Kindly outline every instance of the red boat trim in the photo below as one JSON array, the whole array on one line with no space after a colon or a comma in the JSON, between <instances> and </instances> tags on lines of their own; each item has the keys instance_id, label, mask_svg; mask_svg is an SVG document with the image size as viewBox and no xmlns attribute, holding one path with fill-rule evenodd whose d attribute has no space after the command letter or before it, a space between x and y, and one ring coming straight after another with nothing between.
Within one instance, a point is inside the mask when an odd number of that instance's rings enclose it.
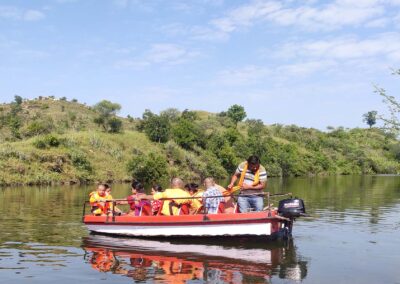
<instances>
[{"instance_id":1,"label":"red boat trim","mask_svg":"<svg viewBox=\"0 0 400 284\"><path fill-rule=\"evenodd\" d=\"M129 226L196 226L213 225L236 224L274 223L281 223L283 218L279 216L269 216L264 212L259 212L255 213L229 214L196 215L170 216L144 216L140 217L130 216L120 216L116 217L114 222L111 217L102 216L102 217L89 215L85 216L84 221L85 225L101 225L114 226L116 225Z\"/></svg>"},{"instance_id":2,"label":"red boat trim","mask_svg":"<svg viewBox=\"0 0 400 284\"><path fill-rule=\"evenodd\" d=\"M156 223L154 222L150 223L134 222L103 222L105 223L99 222L85 222L86 225L117 226L115 225L128 226L144 226L148 227L155 226L161 226L165 227L170 226L194 226L215 225L219 225L230 224L234 225L239 224L245 224L268 223L272 223L273 221L282 222L278 219L269 218L271 219L249 219L245 220L215 221L209 221L187 222L160 222Z\"/></svg>"}]
</instances>

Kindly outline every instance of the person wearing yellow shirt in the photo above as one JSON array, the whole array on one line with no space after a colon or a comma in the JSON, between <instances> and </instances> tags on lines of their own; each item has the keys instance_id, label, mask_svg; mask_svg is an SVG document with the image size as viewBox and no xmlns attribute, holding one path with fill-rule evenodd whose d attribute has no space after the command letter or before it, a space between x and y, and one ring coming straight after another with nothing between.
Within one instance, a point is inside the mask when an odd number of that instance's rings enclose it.
<instances>
[{"instance_id":1,"label":"person wearing yellow shirt","mask_svg":"<svg viewBox=\"0 0 400 284\"><path fill-rule=\"evenodd\" d=\"M106 189L108 188L108 185L104 184L99 184L95 192L90 193L90 197L89 201L92 209L91 210L92 213L97 216L103 216L107 215L109 206L108 205L106 201L108 200L106 193Z\"/></svg>"},{"instance_id":2,"label":"person wearing yellow shirt","mask_svg":"<svg viewBox=\"0 0 400 284\"><path fill-rule=\"evenodd\" d=\"M179 215L179 208L177 207L187 203L192 209L196 210L201 207L201 203L196 199L191 199L191 195L183 189L183 181L179 178L173 178L171 182L171 188L167 189L163 192L158 192L153 195L153 200L167 199L163 201L163 206L161 212L164 215ZM171 206L176 204L177 206Z\"/></svg>"}]
</instances>

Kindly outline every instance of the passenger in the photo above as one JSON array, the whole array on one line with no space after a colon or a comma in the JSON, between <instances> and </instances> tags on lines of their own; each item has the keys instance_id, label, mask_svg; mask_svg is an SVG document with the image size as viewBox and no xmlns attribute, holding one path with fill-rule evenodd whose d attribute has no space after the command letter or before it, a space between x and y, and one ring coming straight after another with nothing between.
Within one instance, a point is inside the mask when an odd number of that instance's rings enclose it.
<instances>
[{"instance_id":1,"label":"passenger","mask_svg":"<svg viewBox=\"0 0 400 284\"><path fill-rule=\"evenodd\" d=\"M206 191L203 194L203 205L206 213L209 214L217 214L218 212L219 207L220 203L225 202L225 200L222 194L217 188L215 185L214 179L210 177L209 177L204 180L204 186L206 187Z\"/></svg>"},{"instance_id":2,"label":"passenger","mask_svg":"<svg viewBox=\"0 0 400 284\"><path fill-rule=\"evenodd\" d=\"M199 189L199 185L195 183L190 183L185 185L185 188L189 193L192 197L201 197L205 190Z\"/></svg>"},{"instance_id":3,"label":"passenger","mask_svg":"<svg viewBox=\"0 0 400 284\"><path fill-rule=\"evenodd\" d=\"M185 185L185 188L191 196L193 198L197 197L196 201L197 200L201 205L202 200L202 196L204 192L204 190L203 189L199 189L199 185L195 183L190 183ZM200 208L196 208L196 209L192 207L190 211L190 214L195 214L199 212L203 207L202 205Z\"/></svg>"},{"instance_id":4,"label":"passenger","mask_svg":"<svg viewBox=\"0 0 400 284\"><path fill-rule=\"evenodd\" d=\"M97 188L96 192L92 192L89 194L90 198L89 200L91 207L91 212L96 216L105 216L108 214L109 210L108 202L105 201L107 201L106 190L109 186L106 184L99 184Z\"/></svg>"},{"instance_id":5,"label":"passenger","mask_svg":"<svg viewBox=\"0 0 400 284\"><path fill-rule=\"evenodd\" d=\"M235 213L236 205L235 201L232 195L232 192L226 189L220 185L216 184L215 185L215 186L221 193L224 197L225 201L224 206L224 213Z\"/></svg>"},{"instance_id":6,"label":"passenger","mask_svg":"<svg viewBox=\"0 0 400 284\"><path fill-rule=\"evenodd\" d=\"M147 209L151 208L151 206L150 201L145 199L146 195L144 192L144 185L139 182L136 181L132 182L132 195L128 196L127 199L128 203L130 207L130 212L127 214L138 216L142 215L141 214L143 209L149 210ZM150 212L146 212L145 216L146 215L150 215Z\"/></svg>"},{"instance_id":7,"label":"passenger","mask_svg":"<svg viewBox=\"0 0 400 284\"><path fill-rule=\"evenodd\" d=\"M227 188L233 192L236 188L240 189L240 193L238 199L238 204L241 213L246 212L254 210L257 211L263 211L263 191L266 186L267 178L267 174L265 169L260 163L260 159L256 156L250 156L247 160L238 165L236 170L231 179L231 181ZM239 179L238 185L234 188L234 183Z\"/></svg>"},{"instance_id":8,"label":"passenger","mask_svg":"<svg viewBox=\"0 0 400 284\"><path fill-rule=\"evenodd\" d=\"M179 206L185 204L189 205L192 209L197 210L201 207L201 203L195 199L190 199L190 195L187 191L183 190L183 181L179 178L173 178L171 182L171 188L167 189L163 192L158 192L152 196L154 200L167 199L163 202L163 206L161 212L164 215L179 215Z\"/></svg>"},{"instance_id":9,"label":"passenger","mask_svg":"<svg viewBox=\"0 0 400 284\"><path fill-rule=\"evenodd\" d=\"M112 189L111 188L108 184L105 184L106 188L106 199L110 201L108 205L110 213L111 212L112 212L116 213L114 214L119 216L122 215L122 210L120 210L116 205L115 208L113 203L113 201L112 203L113 198L111 194ZM114 211L113 208L114 207Z\"/></svg>"},{"instance_id":10,"label":"passenger","mask_svg":"<svg viewBox=\"0 0 400 284\"><path fill-rule=\"evenodd\" d=\"M152 200L151 203L152 207L152 211L153 215L157 215L161 209L162 203L164 203L160 200ZM163 188L159 185L157 184L153 186L151 190L151 194L153 195L160 192L163 192Z\"/></svg>"}]
</instances>

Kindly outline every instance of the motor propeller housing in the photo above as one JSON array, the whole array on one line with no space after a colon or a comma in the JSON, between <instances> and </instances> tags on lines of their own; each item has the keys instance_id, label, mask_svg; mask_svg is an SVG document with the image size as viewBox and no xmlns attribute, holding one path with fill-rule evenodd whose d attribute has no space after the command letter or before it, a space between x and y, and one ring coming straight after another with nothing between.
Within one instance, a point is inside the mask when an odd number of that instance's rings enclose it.
<instances>
[{"instance_id":1,"label":"motor propeller housing","mask_svg":"<svg viewBox=\"0 0 400 284\"><path fill-rule=\"evenodd\" d=\"M293 218L301 217L302 216L306 216L306 214L305 205L303 200L298 198L287 198L289 199L284 199L280 201L279 200L278 212L281 216L292 219Z\"/></svg>"}]
</instances>

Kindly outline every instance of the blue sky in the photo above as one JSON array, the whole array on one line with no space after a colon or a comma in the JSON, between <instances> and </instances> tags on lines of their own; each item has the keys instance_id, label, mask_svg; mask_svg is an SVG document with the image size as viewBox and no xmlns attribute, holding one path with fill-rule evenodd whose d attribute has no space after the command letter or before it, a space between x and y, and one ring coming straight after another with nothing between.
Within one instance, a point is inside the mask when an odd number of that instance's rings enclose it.
<instances>
[{"instance_id":1,"label":"blue sky","mask_svg":"<svg viewBox=\"0 0 400 284\"><path fill-rule=\"evenodd\" d=\"M16 94L26 98L33 98L40 95L73 98L91 105L103 99L120 103L123 107L121 114L139 117L146 108L156 112L170 107L195 109L219 112L236 103L244 106L249 117L262 119L267 124L279 123L324 129L328 126L363 127L362 114L370 110L386 111L381 98L373 92L373 83L385 87L391 95L398 95L400 79L392 76L390 68L400 68L400 0L339 0L335 1L295 0L280 1L268 0L251 1L225 0L158 1L144 0L61 0L12 1L0 0L0 102L10 102Z\"/></svg>"}]
</instances>

